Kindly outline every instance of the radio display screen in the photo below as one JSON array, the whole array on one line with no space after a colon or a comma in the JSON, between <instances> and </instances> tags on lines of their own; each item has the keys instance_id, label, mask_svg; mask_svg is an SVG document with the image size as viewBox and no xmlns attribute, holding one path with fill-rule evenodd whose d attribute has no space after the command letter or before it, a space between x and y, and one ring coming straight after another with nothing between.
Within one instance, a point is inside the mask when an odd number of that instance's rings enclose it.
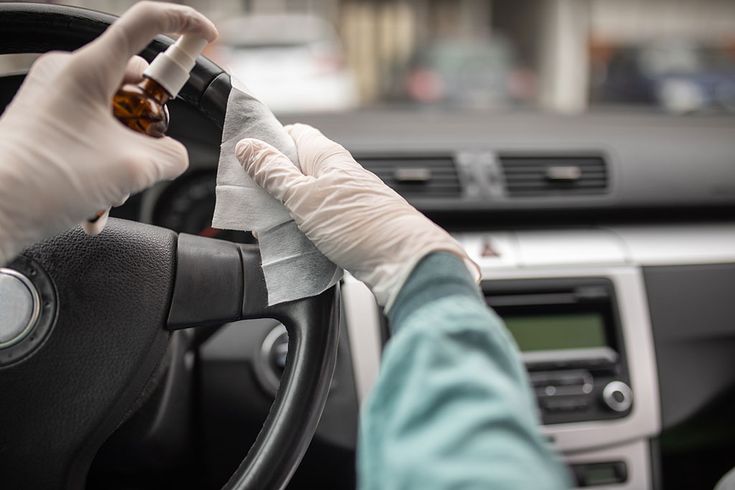
<instances>
[{"instance_id":1,"label":"radio display screen","mask_svg":"<svg viewBox=\"0 0 735 490\"><path fill-rule=\"evenodd\" d=\"M608 345L606 340L604 315L598 313L590 312L588 313L575 313L532 315L504 315L503 319L508 329L515 339L522 352L553 350L582 349L604 347Z\"/></svg>"}]
</instances>

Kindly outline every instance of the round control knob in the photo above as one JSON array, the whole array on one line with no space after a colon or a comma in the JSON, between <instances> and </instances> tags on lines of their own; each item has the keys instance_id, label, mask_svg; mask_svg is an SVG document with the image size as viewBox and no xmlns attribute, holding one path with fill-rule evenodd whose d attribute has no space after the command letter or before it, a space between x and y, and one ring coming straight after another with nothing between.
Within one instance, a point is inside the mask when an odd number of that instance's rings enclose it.
<instances>
[{"instance_id":1,"label":"round control knob","mask_svg":"<svg viewBox=\"0 0 735 490\"><path fill-rule=\"evenodd\" d=\"M602 393L603 400L607 407L616 412L624 412L631 408L633 397L631 388L626 383L619 381L612 381L605 386Z\"/></svg>"}]
</instances>

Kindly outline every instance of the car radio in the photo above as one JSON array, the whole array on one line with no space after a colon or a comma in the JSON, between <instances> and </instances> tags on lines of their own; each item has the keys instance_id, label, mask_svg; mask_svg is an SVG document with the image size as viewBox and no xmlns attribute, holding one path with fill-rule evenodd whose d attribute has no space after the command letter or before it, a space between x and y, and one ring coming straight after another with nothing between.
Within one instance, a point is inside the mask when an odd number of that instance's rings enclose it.
<instances>
[{"instance_id":1,"label":"car radio","mask_svg":"<svg viewBox=\"0 0 735 490\"><path fill-rule=\"evenodd\" d=\"M605 278L582 278L577 279L501 280L483 282L483 290L487 303L501 316L520 349L544 425L619 418L626 416L632 408L633 398L613 284Z\"/></svg>"}]
</instances>

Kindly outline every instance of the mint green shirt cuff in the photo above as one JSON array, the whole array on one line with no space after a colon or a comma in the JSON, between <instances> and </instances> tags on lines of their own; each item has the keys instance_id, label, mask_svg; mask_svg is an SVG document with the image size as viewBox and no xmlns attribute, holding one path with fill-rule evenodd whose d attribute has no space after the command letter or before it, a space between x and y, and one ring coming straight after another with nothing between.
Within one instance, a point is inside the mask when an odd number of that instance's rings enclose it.
<instances>
[{"instance_id":1,"label":"mint green shirt cuff","mask_svg":"<svg viewBox=\"0 0 735 490\"><path fill-rule=\"evenodd\" d=\"M361 490L418 489L422 490L443 489L563 489L571 486L567 470L540 434L534 399L528 387L527 377L514 342L498 317L487 306L463 263L450 253L434 253L423 259L413 271L389 313L392 336L383 354L380 374L375 388L362 408L358 449L358 479Z\"/></svg>"}]
</instances>

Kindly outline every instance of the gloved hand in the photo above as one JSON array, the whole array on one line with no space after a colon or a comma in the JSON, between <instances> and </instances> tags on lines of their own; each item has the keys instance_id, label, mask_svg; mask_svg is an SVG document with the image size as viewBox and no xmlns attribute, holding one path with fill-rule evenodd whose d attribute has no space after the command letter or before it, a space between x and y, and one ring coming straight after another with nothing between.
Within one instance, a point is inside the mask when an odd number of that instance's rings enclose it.
<instances>
[{"instance_id":1,"label":"gloved hand","mask_svg":"<svg viewBox=\"0 0 735 490\"><path fill-rule=\"evenodd\" d=\"M244 168L257 184L285 204L299 227L324 255L368 285L375 295L379 304L390 309L400 289L417 263L430 252L443 251L452 253L463 259L471 273L479 280L479 268L469 258L461 246L447 233L429 220L376 176L359 165L342 146L330 140L314 128L304 125L293 125L286 128L296 144L300 169L276 149L262 141L251 139L241 139L236 148L237 155Z\"/></svg>"},{"instance_id":2,"label":"gloved hand","mask_svg":"<svg viewBox=\"0 0 735 490\"><path fill-rule=\"evenodd\" d=\"M94 215L97 210L120 204L131 193L137 192L160 180L174 178L185 170L188 164L187 152L180 143L170 138L153 139L130 130L113 117L111 109L112 97L122 83L139 80L147 64L140 58L131 58L160 33L196 33L211 41L217 37L216 28L209 20L189 7L164 3L142 2L132 7L97 39L73 53L54 52L42 56L32 67L19 91L0 120L0 266L10 260L26 246L64 230Z\"/></svg>"}]
</instances>

